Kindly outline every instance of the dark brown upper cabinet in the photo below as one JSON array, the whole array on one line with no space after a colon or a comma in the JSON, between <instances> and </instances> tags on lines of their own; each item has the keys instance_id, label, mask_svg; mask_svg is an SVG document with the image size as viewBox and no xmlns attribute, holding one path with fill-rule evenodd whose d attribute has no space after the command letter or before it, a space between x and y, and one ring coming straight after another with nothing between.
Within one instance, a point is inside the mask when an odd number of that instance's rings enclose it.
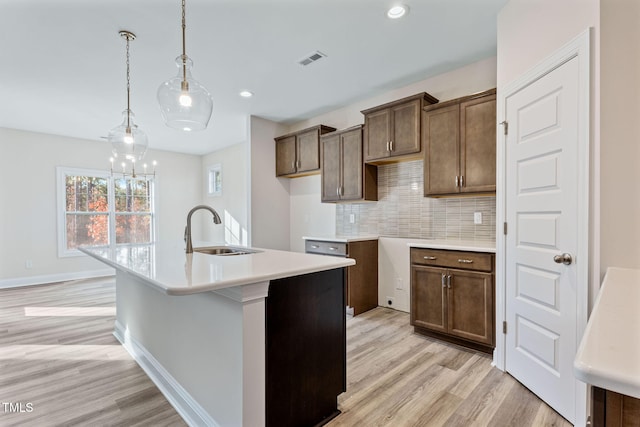
<instances>
[{"instance_id":1,"label":"dark brown upper cabinet","mask_svg":"<svg viewBox=\"0 0 640 427\"><path fill-rule=\"evenodd\" d=\"M322 193L321 198L322 202L331 202L369 200L377 201L377 167L373 165L367 165L363 163L363 135L362 124L348 129L325 134L321 137L322 181Z\"/></svg>"},{"instance_id":2,"label":"dark brown upper cabinet","mask_svg":"<svg viewBox=\"0 0 640 427\"><path fill-rule=\"evenodd\" d=\"M320 173L320 154L319 145L320 135L330 132L335 131L335 128L322 125L316 126L275 138L276 154L276 176L281 177L296 177Z\"/></svg>"},{"instance_id":3,"label":"dark brown upper cabinet","mask_svg":"<svg viewBox=\"0 0 640 427\"><path fill-rule=\"evenodd\" d=\"M496 90L492 89L481 93L425 107L422 119L422 138L424 146L424 196L429 197L436 197L475 193L495 193L496 189Z\"/></svg>"},{"instance_id":4,"label":"dark brown upper cabinet","mask_svg":"<svg viewBox=\"0 0 640 427\"><path fill-rule=\"evenodd\" d=\"M364 140L364 158L367 163L381 164L420 157L421 149L421 113L424 106L438 103L437 99L427 93L423 92L409 97L362 111L365 117Z\"/></svg>"}]
</instances>

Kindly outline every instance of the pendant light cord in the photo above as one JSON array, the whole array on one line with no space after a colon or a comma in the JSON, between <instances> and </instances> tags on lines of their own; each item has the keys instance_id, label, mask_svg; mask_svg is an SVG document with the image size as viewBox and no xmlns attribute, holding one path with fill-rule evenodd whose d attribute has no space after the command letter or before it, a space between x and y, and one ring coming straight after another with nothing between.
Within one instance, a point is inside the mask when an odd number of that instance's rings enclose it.
<instances>
[{"instance_id":1,"label":"pendant light cord","mask_svg":"<svg viewBox=\"0 0 640 427\"><path fill-rule=\"evenodd\" d=\"M130 61L129 48L130 36L126 35L126 63L127 95L127 129L130 133Z\"/></svg>"},{"instance_id":2,"label":"pendant light cord","mask_svg":"<svg viewBox=\"0 0 640 427\"><path fill-rule=\"evenodd\" d=\"M186 86L186 64L187 60L186 49L186 0L182 0L182 51L183 73L183 86Z\"/></svg>"}]
</instances>

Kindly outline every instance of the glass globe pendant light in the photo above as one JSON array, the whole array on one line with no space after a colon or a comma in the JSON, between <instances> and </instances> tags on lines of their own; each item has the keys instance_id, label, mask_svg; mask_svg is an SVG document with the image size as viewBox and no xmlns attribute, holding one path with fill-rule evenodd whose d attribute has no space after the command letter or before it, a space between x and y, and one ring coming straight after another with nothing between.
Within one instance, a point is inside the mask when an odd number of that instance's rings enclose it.
<instances>
[{"instance_id":1,"label":"glass globe pendant light","mask_svg":"<svg viewBox=\"0 0 640 427\"><path fill-rule=\"evenodd\" d=\"M108 140L112 145L112 153L114 158L119 162L131 162L133 168L136 161L142 160L148 147L148 139L146 135L134 122L134 115L130 107L130 69L129 42L135 39L135 35L128 31L120 31L119 33L126 41L126 53L127 107L123 112L123 120L120 125L110 130L108 136Z\"/></svg>"},{"instance_id":2,"label":"glass globe pendant light","mask_svg":"<svg viewBox=\"0 0 640 427\"><path fill-rule=\"evenodd\" d=\"M191 70L193 62L186 54L186 44L185 39L186 27L185 0L182 0L182 55L178 56L175 61L179 70L176 76L161 84L157 92L157 96L161 112L166 125L173 128L185 131L202 130L206 128L212 114L213 102L209 91L191 76Z\"/></svg>"}]
</instances>

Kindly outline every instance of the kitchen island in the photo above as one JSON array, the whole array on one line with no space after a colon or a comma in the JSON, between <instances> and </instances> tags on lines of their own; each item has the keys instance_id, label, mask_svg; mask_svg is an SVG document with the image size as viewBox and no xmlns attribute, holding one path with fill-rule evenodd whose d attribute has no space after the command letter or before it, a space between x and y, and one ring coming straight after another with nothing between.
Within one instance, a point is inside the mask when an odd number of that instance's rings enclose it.
<instances>
[{"instance_id":1,"label":"kitchen island","mask_svg":"<svg viewBox=\"0 0 640 427\"><path fill-rule=\"evenodd\" d=\"M114 334L190 425L234 426L313 425L323 422L338 414L336 397L346 389L346 342L344 304L344 268L355 263L352 259L261 249L254 253L234 255L185 254L183 242L178 242L111 248L82 248L81 251L116 269L116 322Z\"/></svg>"}]
</instances>

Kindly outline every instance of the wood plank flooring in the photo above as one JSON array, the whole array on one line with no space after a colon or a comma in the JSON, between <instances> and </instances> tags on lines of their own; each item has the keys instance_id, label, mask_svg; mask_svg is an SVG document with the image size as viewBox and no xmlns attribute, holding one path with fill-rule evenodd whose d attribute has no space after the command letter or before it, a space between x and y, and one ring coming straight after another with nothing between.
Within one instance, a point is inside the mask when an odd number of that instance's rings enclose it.
<instances>
[{"instance_id":1,"label":"wood plank flooring","mask_svg":"<svg viewBox=\"0 0 640 427\"><path fill-rule=\"evenodd\" d=\"M341 414L329 423L329 427L348 426L519 426L572 426L568 422L509 375L491 367L491 358L487 355L445 343L413 333L408 314L379 307L349 320L347 324L347 392L338 397Z\"/></svg>"},{"instance_id":2,"label":"wood plank flooring","mask_svg":"<svg viewBox=\"0 0 640 427\"><path fill-rule=\"evenodd\" d=\"M185 426L186 424L142 370L112 335L115 318L115 288L113 278L0 290L0 426Z\"/></svg>"},{"instance_id":3,"label":"wood plank flooring","mask_svg":"<svg viewBox=\"0 0 640 427\"><path fill-rule=\"evenodd\" d=\"M182 426L186 425L164 397L112 335L115 316L115 290L113 279L97 279L31 287L0 290L0 426ZM328 426L387 426L391 427L442 426L569 426L571 425L510 376L490 366L491 360L485 355L414 334L409 324L408 314L384 308L378 308L348 320L347 391L338 400L342 414L330 422Z\"/></svg>"}]
</instances>

